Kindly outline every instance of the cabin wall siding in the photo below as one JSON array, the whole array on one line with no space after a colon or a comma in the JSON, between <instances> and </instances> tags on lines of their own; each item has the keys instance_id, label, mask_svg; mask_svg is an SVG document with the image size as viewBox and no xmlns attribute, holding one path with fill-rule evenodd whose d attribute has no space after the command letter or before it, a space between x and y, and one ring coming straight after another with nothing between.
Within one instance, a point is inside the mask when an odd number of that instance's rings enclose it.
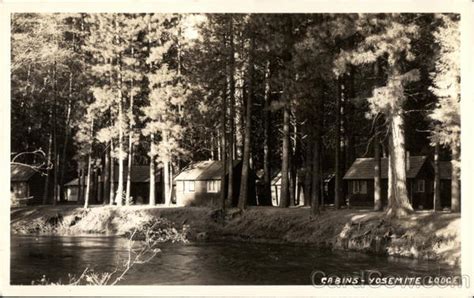
<instances>
[{"instance_id":1,"label":"cabin wall siding","mask_svg":"<svg viewBox=\"0 0 474 298\"><path fill-rule=\"evenodd\" d=\"M429 175L421 175L413 179L407 179L407 191L410 202L414 209L433 209L433 200L434 196L433 187L434 180ZM347 190L346 199L350 204L350 206L370 207L374 207L374 184L373 180L363 180L367 182L367 194L352 194L352 183L357 180L346 180ZM450 207L451 201L450 203L451 193L450 186L451 180L441 180L441 203L442 207ZM382 179L381 182L382 202L383 206L387 206L388 202L387 195L388 197L388 179ZM416 192L416 184L419 179L425 180L425 192Z\"/></svg>"},{"instance_id":2,"label":"cabin wall siding","mask_svg":"<svg viewBox=\"0 0 474 298\"><path fill-rule=\"evenodd\" d=\"M149 182L131 182L130 195L132 198L134 204L149 204ZM65 195L66 199L70 202L75 202L82 203L77 196L79 192L79 185L65 185ZM89 196L90 202L95 202L97 203L109 200L109 193L103 194L101 190L101 198L98 198L98 192L97 187L93 187L93 182L91 182L90 198ZM160 181L155 184L155 199L157 203L164 203L164 196L163 192L164 190L163 183ZM86 185L82 185L82 190L83 196L86 189ZM114 183L114 189L116 190L118 183ZM68 198L68 193L74 195L70 198ZM100 181L99 186L104 185ZM124 186L127 185L125 181Z\"/></svg>"},{"instance_id":3,"label":"cabin wall siding","mask_svg":"<svg viewBox=\"0 0 474 298\"><path fill-rule=\"evenodd\" d=\"M417 176L413 179L409 179L409 186L410 188L408 193L411 194L411 202L414 209L433 209L433 203L434 195L433 191L434 185L434 171L432 167L428 167L429 163L425 163L420 170ZM424 180L425 188L424 192L416 192L417 180Z\"/></svg>"},{"instance_id":4,"label":"cabin wall siding","mask_svg":"<svg viewBox=\"0 0 474 298\"><path fill-rule=\"evenodd\" d=\"M410 202L414 209L433 209L434 187L434 169L431 163L425 160L419 169L415 178L407 178L407 191ZM356 206L373 207L374 189L374 183L373 179L349 179L345 178L345 184L347 188L346 198L352 206ZM451 202L450 201L451 194L450 187L450 180L444 178L441 182L441 203L442 207L450 207ZM362 180L367 181L367 186L368 190L367 194L352 194L352 182L358 180ZM384 177L381 181L381 194L383 206L387 206L388 184L388 179ZM416 192L416 182L421 179L425 180L425 192Z\"/></svg>"},{"instance_id":5,"label":"cabin wall siding","mask_svg":"<svg viewBox=\"0 0 474 298\"><path fill-rule=\"evenodd\" d=\"M176 183L176 191L175 193L177 205L182 206L217 206L219 201L221 192L209 193L207 191L207 180L202 181L190 180L177 180ZM185 181L194 182L194 192L189 192L188 190L184 189L185 185Z\"/></svg>"},{"instance_id":6,"label":"cabin wall siding","mask_svg":"<svg viewBox=\"0 0 474 298\"><path fill-rule=\"evenodd\" d=\"M346 203L350 206L373 206L374 194L374 184L373 180L359 179L361 180L348 180L347 183L346 190L347 188L346 197ZM353 184L357 181L365 181L367 185L367 192L366 194L358 193L353 193Z\"/></svg>"},{"instance_id":7,"label":"cabin wall siding","mask_svg":"<svg viewBox=\"0 0 474 298\"><path fill-rule=\"evenodd\" d=\"M176 204L179 206L203 206L218 207L222 206L221 195L222 188L219 192L207 192L207 181L222 181L219 179L211 179L209 180L175 180L175 192ZM256 205L256 188L254 176L255 175L251 174L248 181L248 194L249 196L247 202L250 205ZM238 201L240 190L240 184L241 178L240 171L235 171L232 185L233 189L234 199L231 205L236 206ZM189 192L184 190L184 181L195 181L194 192ZM227 191L226 187L223 191Z\"/></svg>"},{"instance_id":8,"label":"cabin wall siding","mask_svg":"<svg viewBox=\"0 0 474 298\"><path fill-rule=\"evenodd\" d=\"M25 199L29 198L31 199L21 201L21 204L33 205L37 205L42 203L42 199L44 188L45 179L39 173L35 173L28 181L11 181L11 189L12 193L16 198L21 199ZM50 193L52 197L52 190Z\"/></svg>"},{"instance_id":9,"label":"cabin wall siding","mask_svg":"<svg viewBox=\"0 0 474 298\"><path fill-rule=\"evenodd\" d=\"M10 199L11 207L14 207L23 206L27 203L25 200L21 200L28 197L28 187L26 183L24 182L14 182L12 181L10 185Z\"/></svg>"}]
</instances>

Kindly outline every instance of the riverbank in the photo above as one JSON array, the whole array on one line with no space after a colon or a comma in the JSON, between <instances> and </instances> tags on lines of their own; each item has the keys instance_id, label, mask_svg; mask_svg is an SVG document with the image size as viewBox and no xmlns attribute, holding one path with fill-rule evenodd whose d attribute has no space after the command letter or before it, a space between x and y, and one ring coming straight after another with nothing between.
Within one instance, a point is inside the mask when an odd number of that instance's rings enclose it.
<instances>
[{"instance_id":1,"label":"riverbank","mask_svg":"<svg viewBox=\"0 0 474 298\"><path fill-rule=\"evenodd\" d=\"M242 213L237 210L229 210L224 219L218 211L200 207L170 208L135 206L121 208L96 206L86 210L76 206L42 206L32 207L13 208L11 212L11 234L31 234L88 235L92 234L109 235L123 235L153 218L161 218L169 222L172 229L180 231L192 240L208 240L227 238L244 241L304 244L329 249L359 251L369 253L433 260L454 265L460 265L460 214L422 212L403 219L385 219L383 213L364 210L349 209L337 210L324 210L316 219L310 219L308 208L292 208L252 207Z\"/></svg>"}]
</instances>

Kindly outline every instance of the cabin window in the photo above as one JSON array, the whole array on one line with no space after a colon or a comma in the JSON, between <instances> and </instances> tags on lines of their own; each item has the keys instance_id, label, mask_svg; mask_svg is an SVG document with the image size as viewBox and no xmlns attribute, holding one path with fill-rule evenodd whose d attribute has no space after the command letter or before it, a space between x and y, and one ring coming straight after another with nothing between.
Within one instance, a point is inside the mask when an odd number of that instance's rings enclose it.
<instances>
[{"instance_id":1,"label":"cabin window","mask_svg":"<svg viewBox=\"0 0 474 298\"><path fill-rule=\"evenodd\" d=\"M186 192L195 192L195 182L193 181L186 181L185 186L185 188Z\"/></svg>"},{"instance_id":2,"label":"cabin window","mask_svg":"<svg viewBox=\"0 0 474 298\"><path fill-rule=\"evenodd\" d=\"M362 180L360 181L353 181L352 186L353 184L353 193L356 194L367 194L367 181Z\"/></svg>"},{"instance_id":3,"label":"cabin window","mask_svg":"<svg viewBox=\"0 0 474 298\"><path fill-rule=\"evenodd\" d=\"M211 181L207 181L207 192L210 193L216 193L220 191L220 184L221 184L219 180L209 180Z\"/></svg>"},{"instance_id":4,"label":"cabin window","mask_svg":"<svg viewBox=\"0 0 474 298\"><path fill-rule=\"evenodd\" d=\"M420 179L416 181L416 192L421 193L425 192L425 180L421 179Z\"/></svg>"}]
</instances>

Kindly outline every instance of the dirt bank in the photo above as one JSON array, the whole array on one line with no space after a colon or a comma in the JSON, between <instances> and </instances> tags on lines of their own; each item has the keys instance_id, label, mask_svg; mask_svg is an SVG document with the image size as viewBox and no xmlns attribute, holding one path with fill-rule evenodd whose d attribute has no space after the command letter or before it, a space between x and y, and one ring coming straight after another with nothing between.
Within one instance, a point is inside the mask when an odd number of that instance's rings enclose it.
<instances>
[{"instance_id":1,"label":"dirt bank","mask_svg":"<svg viewBox=\"0 0 474 298\"><path fill-rule=\"evenodd\" d=\"M107 207L93 207L87 210L73 206L48 207L33 207L13 208L11 214L11 231L15 234L31 234L35 233L69 235L94 234L122 235L153 218L165 218L177 229L184 231L190 239L199 240L213 239L226 237L245 241L282 242L314 245L331 249L352 250L379 254L436 260L455 265L460 265L460 218L459 214L441 213L417 213L405 219L385 219L383 213L360 210L325 210L315 219L310 219L308 208L291 208L283 209L267 207L253 207L242 213L236 210L229 210L224 219L218 211L197 207L169 208L133 206L125 208Z\"/></svg>"}]
</instances>

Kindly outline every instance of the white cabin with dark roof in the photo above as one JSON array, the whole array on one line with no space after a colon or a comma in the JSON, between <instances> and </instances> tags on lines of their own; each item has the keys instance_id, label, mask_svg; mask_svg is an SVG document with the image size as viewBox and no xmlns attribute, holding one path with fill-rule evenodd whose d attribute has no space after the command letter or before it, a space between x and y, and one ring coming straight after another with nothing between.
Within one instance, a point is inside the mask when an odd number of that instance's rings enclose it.
<instances>
[{"instance_id":1,"label":"white cabin with dark roof","mask_svg":"<svg viewBox=\"0 0 474 298\"><path fill-rule=\"evenodd\" d=\"M177 206L221 206L221 180L223 169L223 165L222 161L207 160L194 163L190 165L178 174L174 179L175 189L174 194ZM240 160L233 160L233 180L232 184L234 197L232 204L233 206L237 205L240 189L242 164ZM249 177L248 186L249 191L248 204L252 205L256 204L255 175L253 171L249 171ZM228 180L228 168L226 171L226 183Z\"/></svg>"}]
</instances>

